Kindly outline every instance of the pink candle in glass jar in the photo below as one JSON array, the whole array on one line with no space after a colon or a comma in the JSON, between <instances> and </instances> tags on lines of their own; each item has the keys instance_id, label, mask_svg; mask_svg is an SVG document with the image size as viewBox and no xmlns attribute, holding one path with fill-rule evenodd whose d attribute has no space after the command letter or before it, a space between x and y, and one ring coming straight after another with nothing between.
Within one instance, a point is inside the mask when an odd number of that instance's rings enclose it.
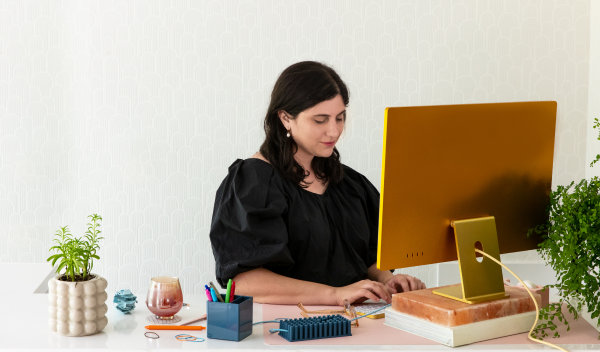
<instances>
[{"instance_id":1,"label":"pink candle in glass jar","mask_svg":"<svg viewBox=\"0 0 600 352\"><path fill-rule=\"evenodd\" d=\"M151 282L146 300L147 307L158 319L173 319L174 315L181 310L183 303L183 299L181 287L178 278L176 277L159 276L151 279Z\"/></svg>"}]
</instances>

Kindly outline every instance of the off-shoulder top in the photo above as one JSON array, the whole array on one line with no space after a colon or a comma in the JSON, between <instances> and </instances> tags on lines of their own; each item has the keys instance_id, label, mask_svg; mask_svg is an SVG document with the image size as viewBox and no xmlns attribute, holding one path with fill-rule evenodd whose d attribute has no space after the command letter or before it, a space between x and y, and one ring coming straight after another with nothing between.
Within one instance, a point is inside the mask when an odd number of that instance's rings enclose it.
<instances>
[{"instance_id":1,"label":"off-shoulder top","mask_svg":"<svg viewBox=\"0 0 600 352\"><path fill-rule=\"evenodd\" d=\"M229 167L227 175L217 190L209 236L216 263L216 279L223 288L228 280L243 272L262 267L284 276L338 287L345 286L367 278L368 268L376 262L378 233L379 193L367 178L351 168L343 164L343 181L338 185L329 184L323 194L310 192L287 180L270 164L261 159L252 158L243 160L238 159Z\"/></svg>"}]
</instances>

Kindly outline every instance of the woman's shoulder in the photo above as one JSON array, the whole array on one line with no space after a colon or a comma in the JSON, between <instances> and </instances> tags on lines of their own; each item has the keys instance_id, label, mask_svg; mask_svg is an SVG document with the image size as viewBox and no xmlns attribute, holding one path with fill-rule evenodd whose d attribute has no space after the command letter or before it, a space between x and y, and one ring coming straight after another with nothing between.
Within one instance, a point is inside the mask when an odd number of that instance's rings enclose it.
<instances>
[{"instance_id":1,"label":"woman's shoulder","mask_svg":"<svg viewBox=\"0 0 600 352\"><path fill-rule=\"evenodd\" d=\"M258 158L251 157L246 159L237 159L228 167L228 173L217 190L216 201L225 202L233 200L235 204L243 204L259 208L266 205L269 199L278 199L283 196L281 182L274 168L267 162Z\"/></svg>"},{"instance_id":2,"label":"woman's shoulder","mask_svg":"<svg viewBox=\"0 0 600 352\"><path fill-rule=\"evenodd\" d=\"M270 165L270 163L260 152L256 152L256 153L246 160L255 159L261 160Z\"/></svg>"},{"instance_id":3,"label":"woman's shoulder","mask_svg":"<svg viewBox=\"0 0 600 352\"><path fill-rule=\"evenodd\" d=\"M246 159L237 159L229 166L227 178L229 178L238 181L252 181L253 184L260 184L267 185L276 172L274 168L266 159L253 156Z\"/></svg>"},{"instance_id":4,"label":"woman's shoulder","mask_svg":"<svg viewBox=\"0 0 600 352\"><path fill-rule=\"evenodd\" d=\"M359 172L348 166L342 163L343 175L344 180L345 182L348 178L349 179L356 182L361 182L367 178Z\"/></svg>"},{"instance_id":5,"label":"woman's shoulder","mask_svg":"<svg viewBox=\"0 0 600 352\"><path fill-rule=\"evenodd\" d=\"M369 194L380 194L377 190L367 177L350 167L342 163L343 175L342 186L349 189L361 190Z\"/></svg>"},{"instance_id":6,"label":"woman's shoulder","mask_svg":"<svg viewBox=\"0 0 600 352\"><path fill-rule=\"evenodd\" d=\"M223 181L221 188L227 188L234 187L240 190L250 190L259 191L276 188L281 190L282 186L282 181L280 175L272 165L264 158L260 154L256 154L251 157L246 159L237 159L229 166L227 175Z\"/></svg>"}]
</instances>

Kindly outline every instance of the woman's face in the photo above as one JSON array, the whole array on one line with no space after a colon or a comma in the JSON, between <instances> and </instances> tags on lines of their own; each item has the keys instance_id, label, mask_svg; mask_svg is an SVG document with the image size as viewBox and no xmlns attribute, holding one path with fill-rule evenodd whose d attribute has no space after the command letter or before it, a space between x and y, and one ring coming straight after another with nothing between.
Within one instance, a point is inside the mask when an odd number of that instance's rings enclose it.
<instances>
[{"instance_id":1,"label":"woman's face","mask_svg":"<svg viewBox=\"0 0 600 352\"><path fill-rule=\"evenodd\" d=\"M298 146L297 156L303 159L314 156L327 158L332 154L334 147L343 131L345 122L346 112L346 108L341 96L338 94L334 98L320 103L310 108L299 113L296 119L288 119L286 113L282 111L279 112L279 116L286 129L290 132L290 138L294 139Z\"/></svg>"}]
</instances>

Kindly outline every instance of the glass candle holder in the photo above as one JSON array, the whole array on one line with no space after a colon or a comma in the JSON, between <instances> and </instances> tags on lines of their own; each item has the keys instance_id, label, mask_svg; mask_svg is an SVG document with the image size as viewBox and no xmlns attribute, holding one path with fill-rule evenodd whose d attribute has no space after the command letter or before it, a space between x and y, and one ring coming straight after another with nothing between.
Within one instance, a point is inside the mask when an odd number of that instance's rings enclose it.
<instances>
[{"instance_id":1,"label":"glass candle holder","mask_svg":"<svg viewBox=\"0 0 600 352\"><path fill-rule=\"evenodd\" d=\"M146 303L149 310L159 319L173 319L175 314L180 311L183 305L183 299L181 287L178 278L176 277L159 276L151 279L151 283L147 294Z\"/></svg>"}]
</instances>

